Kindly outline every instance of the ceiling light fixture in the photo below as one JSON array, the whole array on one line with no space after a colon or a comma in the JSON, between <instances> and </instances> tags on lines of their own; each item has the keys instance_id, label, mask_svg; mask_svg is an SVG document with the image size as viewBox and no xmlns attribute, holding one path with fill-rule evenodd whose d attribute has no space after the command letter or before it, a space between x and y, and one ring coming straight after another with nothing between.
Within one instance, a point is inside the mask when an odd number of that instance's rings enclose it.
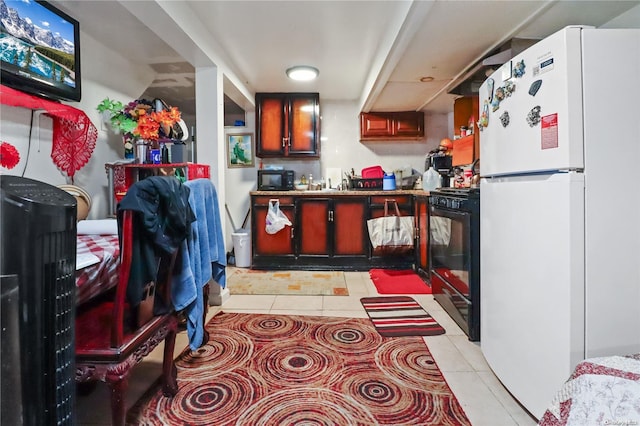
<instances>
[{"instance_id":1,"label":"ceiling light fixture","mask_svg":"<svg viewBox=\"0 0 640 426\"><path fill-rule=\"evenodd\" d=\"M422 82L430 82L434 81L434 77L430 76L424 76L426 77L421 77L420 80Z\"/></svg>"},{"instance_id":2,"label":"ceiling light fixture","mask_svg":"<svg viewBox=\"0 0 640 426\"><path fill-rule=\"evenodd\" d=\"M314 79L318 76L319 72L317 68L309 66L295 66L285 70L288 77L294 80L303 81L309 81Z\"/></svg>"}]
</instances>

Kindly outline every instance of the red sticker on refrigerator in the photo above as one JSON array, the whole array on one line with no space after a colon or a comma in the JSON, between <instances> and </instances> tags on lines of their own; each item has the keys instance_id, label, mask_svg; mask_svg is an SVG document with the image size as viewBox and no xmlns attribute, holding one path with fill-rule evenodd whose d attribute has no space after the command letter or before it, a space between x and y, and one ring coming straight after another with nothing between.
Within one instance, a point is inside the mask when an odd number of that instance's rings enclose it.
<instances>
[{"instance_id":1,"label":"red sticker on refrigerator","mask_svg":"<svg viewBox=\"0 0 640 426\"><path fill-rule=\"evenodd\" d=\"M543 149L558 148L558 122L557 113L556 113L541 117L541 148Z\"/></svg>"}]
</instances>

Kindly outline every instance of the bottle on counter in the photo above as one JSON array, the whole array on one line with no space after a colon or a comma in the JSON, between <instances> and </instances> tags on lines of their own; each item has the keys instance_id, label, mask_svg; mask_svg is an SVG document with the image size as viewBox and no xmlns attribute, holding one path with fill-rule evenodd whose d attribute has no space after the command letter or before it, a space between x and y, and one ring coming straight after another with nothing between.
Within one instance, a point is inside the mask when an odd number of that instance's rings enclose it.
<instances>
[{"instance_id":1,"label":"bottle on counter","mask_svg":"<svg viewBox=\"0 0 640 426\"><path fill-rule=\"evenodd\" d=\"M166 144L163 143L161 147L161 163L164 164L169 164L170 160L169 159L169 151L166 145Z\"/></svg>"},{"instance_id":2,"label":"bottle on counter","mask_svg":"<svg viewBox=\"0 0 640 426\"><path fill-rule=\"evenodd\" d=\"M431 191L441 186L441 175L431 166L428 170L424 172L422 180L422 184L423 190L427 191Z\"/></svg>"},{"instance_id":3,"label":"bottle on counter","mask_svg":"<svg viewBox=\"0 0 640 426\"><path fill-rule=\"evenodd\" d=\"M475 118L472 114L472 116L470 116L468 126L467 128L468 134L474 134L475 132Z\"/></svg>"}]
</instances>

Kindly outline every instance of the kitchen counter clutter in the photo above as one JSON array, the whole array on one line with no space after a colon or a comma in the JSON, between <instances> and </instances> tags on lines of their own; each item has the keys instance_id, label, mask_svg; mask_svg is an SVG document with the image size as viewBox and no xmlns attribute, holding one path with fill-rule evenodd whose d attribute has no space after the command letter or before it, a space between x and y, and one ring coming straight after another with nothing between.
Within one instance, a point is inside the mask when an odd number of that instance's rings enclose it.
<instances>
[{"instance_id":1,"label":"kitchen counter clutter","mask_svg":"<svg viewBox=\"0 0 640 426\"><path fill-rule=\"evenodd\" d=\"M410 190L348 190L344 191L332 190L299 190L277 191L254 191L250 192L251 196L257 195L272 196L309 196L314 197L327 195L328 196L360 196L383 195L393 196L398 195L429 195L428 191L412 189Z\"/></svg>"},{"instance_id":2,"label":"kitchen counter clutter","mask_svg":"<svg viewBox=\"0 0 640 426\"><path fill-rule=\"evenodd\" d=\"M414 216L414 195L429 195L423 190L356 190L340 191L335 190L295 191L254 191L250 193L252 212L252 269L300 269L333 270L368 270L372 268L412 268L416 262L415 250L399 254L391 255L374 248L370 242L367 220L384 216L385 201L393 200L397 203L401 216ZM277 200L280 211L286 215L291 224L273 234L267 233L265 225L271 202Z\"/></svg>"}]
</instances>

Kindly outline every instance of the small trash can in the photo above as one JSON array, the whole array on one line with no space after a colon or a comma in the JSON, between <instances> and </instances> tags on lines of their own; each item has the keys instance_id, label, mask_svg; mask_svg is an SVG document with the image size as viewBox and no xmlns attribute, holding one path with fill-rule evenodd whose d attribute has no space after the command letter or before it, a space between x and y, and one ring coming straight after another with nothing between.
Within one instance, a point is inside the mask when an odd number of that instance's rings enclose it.
<instances>
[{"instance_id":1,"label":"small trash can","mask_svg":"<svg viewBox=\"0 0 640 426\"><path fill-rule=\"evenodd\" d=\"M249 230L242 229L237 232L232 233L232 238L234 250L235 260L235 266L240 267L250 267L251 263L251 235Z\"/></svg>"}]
</instances>

